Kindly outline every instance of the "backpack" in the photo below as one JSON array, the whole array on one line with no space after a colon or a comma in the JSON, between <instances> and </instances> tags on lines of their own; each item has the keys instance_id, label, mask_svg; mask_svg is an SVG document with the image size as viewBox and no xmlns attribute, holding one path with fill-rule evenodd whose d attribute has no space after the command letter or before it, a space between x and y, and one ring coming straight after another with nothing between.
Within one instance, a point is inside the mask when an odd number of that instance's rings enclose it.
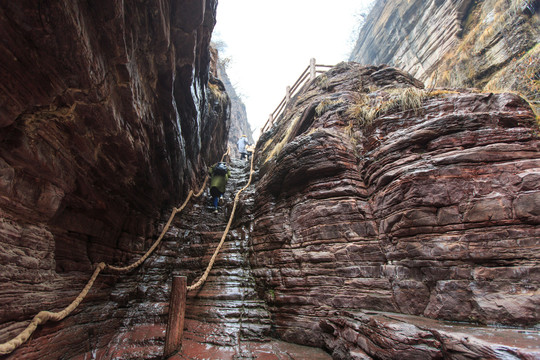
<instances>
[{"instance_id":1,"label":"backpack","mask_svg":"<svg viewBox=\"0 0 540 360\"><path fill-rule=\"evenodd\" d=\"M227 174L227 167L226 163L222 162L219 162L214 168L213 170L213 174L218 175L223 175L223 176Z\"/></svg>"}]
</instances>

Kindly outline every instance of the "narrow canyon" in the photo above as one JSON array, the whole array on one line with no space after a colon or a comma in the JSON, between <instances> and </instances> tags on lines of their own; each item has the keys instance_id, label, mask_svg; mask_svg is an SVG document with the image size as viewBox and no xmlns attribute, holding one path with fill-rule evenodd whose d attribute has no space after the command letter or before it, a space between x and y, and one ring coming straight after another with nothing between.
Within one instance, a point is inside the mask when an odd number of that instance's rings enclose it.
<instances>
[{"instance_id":1,"label":"narrow canyon","mask_svg":"<svg viewBox=\"0 0 540 360\"><path fill-rule=\"evenodd\" d=\"M539 74L539 1L495 0L375 0L349 59L310 76L258 137L252 161L239 159L236 142L243 134L254 143L246 110L211 39L220 8L217 0L104 1L25 0L0 3L0 359L260 359L360 360L371 359L540 359L540 181ZM202 286L187 292L182 347L164 354L173 278L185 275L189 286L203 277ZM223 158L231 174L217 214L212 210L207 183L208 168ZM85 297L66 316L38 324L23 340L16 340L40 311L61 312L78 297L96 269L101 270ZM137 268L115 271L144 257ZM187 198L186 206L169 222L169 217ZM202 273L215 260L207 277Z\"/></svg>"}]
</instances>

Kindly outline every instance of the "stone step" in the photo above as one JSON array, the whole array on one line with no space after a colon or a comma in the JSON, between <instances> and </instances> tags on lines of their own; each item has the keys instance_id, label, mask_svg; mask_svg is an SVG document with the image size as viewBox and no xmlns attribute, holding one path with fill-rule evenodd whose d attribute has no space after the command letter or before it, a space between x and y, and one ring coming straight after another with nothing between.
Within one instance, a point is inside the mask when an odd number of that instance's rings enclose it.
<instances>
[{"instance_id":1,"label":"stone step","mask_svg":"<svg viewBox=\"0 0 540 360\"><path fill-rule=\"evenodd\" d=\"M216 344L220 346L234 346L241 339L262 339L270 333L271 319L265 303L258 298L247 255L248 245L248 239L235 239L229 234L222 247L210 274L201 289L188 294L186 314L186 338L191 340L195 343ZM228 219L222 212L215 216L199 203L197 207L193 206L193 211L197 213L199 221L206 222L204 226L193 228L193 232L206 231L210 228L220 230L212 234L200 234L206 238L202 244L207 250L200 260L203 264L207 265L225 230ZM235 193L247 183L247 176L243 169L237 167L232 165L230 178L222 207L232 204Z\"/></svg>"},{"instance_id":2,"label":"stone step","mask_svg":"<svg viewBox=\"0 0 540 360\"><path fill-rule=\"evenodd\" d=\"M269 320L268 313L262 301L224 301L218 305L214 302L197 301L195 304L188 302L189 312L186 312L186 317L194 319L225 319L229 318L258 319L265 323Z\"/></svg>"},{"instance_id":3,"label":"stone step","mask_svg":"<svg viewBox=\"0 0 540 360\"><path fill-rule=\"evenodd\" d=\"M192 360L209 359L232 360L305 360L330 360L333 358L322 350L284 342L279 340L271 339L267 341L242 341L228 345L219 345L199 342L191 338L186 338L183 344L181 353L168 359L171 360Z\"/></svg>"}]
</instances>

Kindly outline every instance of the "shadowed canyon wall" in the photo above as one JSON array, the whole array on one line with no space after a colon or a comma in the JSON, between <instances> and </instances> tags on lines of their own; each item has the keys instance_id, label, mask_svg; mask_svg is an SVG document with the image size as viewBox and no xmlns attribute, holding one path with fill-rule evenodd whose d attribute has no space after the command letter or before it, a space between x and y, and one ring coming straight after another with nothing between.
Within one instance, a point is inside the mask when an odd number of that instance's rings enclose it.
<instances>
[{"instance_id":1,"label":"shadowed canyon wall","mask_svg":"<svg viewBox=\"0 0 540 360\"><path fill-rule=\"evenodd\" d=\"M540 37L540 2L536 0L459 0L399 1L377 0L362 29L354 49L351 54L350 60L369 65L388 64L400 68L423 81L428 85L459 87L485 87L489 90L517 91L523 95L539 109L540 89L538 84L540 67L540 49L537 44Z\"/></svg>"},{"instance_id":2,"label":"shadowed canyon wall","mask_svg":"<svg viewBox=\"0 0 540 360\"><path fill-rule=\"evenodd\" d=\"M498 345L492 346L467 332L449 335L445 332L452 327L432 325L425 318L456 321L472 324L502 324L516 326L534 326L540 322L540 255L540 141L533 111L525 100L513 94L480 93L468 90L424 90L421 82L396 69L384 66L364 67L355 63L342 63L315 79L303 94L299 95L273 128L260 137L257 157L260 168L254 197L251 243L251 261L261 296L267 299L277 333L285 340L328 348L336 359L477 358L496 358L497 350L523 358L539 356L540 348L531 356L529 346L504 345L504 338L486 330ZM385 312L422 316L403 320Z\"/></svg>"},{"instance_id":3,"label":"shadowed canyon wall","mask_svg":"<svg viewBox=\"0 0 540 360\"><path fill-rule=\"evenodd\" d=\"M41 310L58 310L68 305L84 286L96 262L127 264L140 256L156 238L156 224L205 174L199 172L224 152L229 125L230 102L221 81L209 73L210 61L209 41L215 23L217 0L141 1L108 1L27 1L3 2L0 8L0 27L2 35L0 46L0 279L0 343L10 339L27 325L29 319ZM126 302L137 293L111 293L118 276L101 276L81 309L61 323L49 324L39 329L28 343L13 354L13 358L68 358L106 346L126 315Z\"/></svg>"}]
</instances>

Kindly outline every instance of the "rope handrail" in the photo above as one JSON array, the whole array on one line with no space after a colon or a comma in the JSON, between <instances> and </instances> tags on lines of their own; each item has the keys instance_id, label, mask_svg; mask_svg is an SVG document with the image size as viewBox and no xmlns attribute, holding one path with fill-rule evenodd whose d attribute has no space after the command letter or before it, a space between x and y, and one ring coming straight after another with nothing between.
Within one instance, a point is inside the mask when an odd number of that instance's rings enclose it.
<instances>
[{"instance_id":1,"label":"rope handrail","mask_svg":"<svg viewBox=\"0 0 540 360\"><path fill-rule=\"evenodd\" d=\"M261 129L261 134L268 130L268 128L274 124L274 120L278 118L282 113L297 90L301 89L307 82L308 77L309 81L313 81L317 74L325 73L328 69L334 67L331 65L316 64L314 57L310 61L310 65L304 70L295 82L292 87L287 86L286 90L286 94L274 111L270 114L268 119L264 125ZM319 68L325 68L323 69L317 69Z\"/></svg>"},{"instance_id":2,"label":"rope handrail","mask_svg":"<svg viewBox=\"0 0 540 360\"><path fill-rule=\"evenodd\" d=\"M43 324L50 320L55 321L60 321L72 313L84 299L92 287L98 275L105 269L118 272L128 272L139 266L150 256L160 243L168 230L176 214L182 211L187 205L192 196L196 198L200 196L204 191L209 177L207 174L204 181L199 191L195 194L191 189L186 199L179 209L174 207L167 222L158 238L146 253L138 260L132 264L124 267L119 267L107 264L103 262L98 263L91 277L79 294L69 305L59 312L41 311L32 318L28 326L15 337L4 343L0 344L0 355L5 355L10 353L26 342L35 331L39 325ZM220 160L223 161L226 156L230 154L230 149L229 147ZM231 217L226 232L223 238L226 236L232 222L232 216ZM250 185L252 168L251 168L249 181L245 188ZM233 216L237 200L235 197L235 203L232 214ZM198 286L203 285L205 278ZM253 166L253 156L252 158L251 166ZM212 267L209 265L208 273ZM216 252L212 259L215 260ZM243 188L239 193L245 189Z\"/></svg>"},{"instance_id":3,"label":"rope handrail","mask_svg":"<svg viewBox=\"0 0 540 360\"><path fill-rule=\"evenodd\" d=\"M251 184L253 172L253 161L255 156L253 154L251 157L250 175L247 184L236 193L232 210L225 230L218 245L215 250L209 263L205 271L199 280L195 283L187 287L187 291L195 290L202 286L206 280L214 264L216 259L230 229L235 213L239 199L241 193Z\"/></svg>"}]
</instances>

